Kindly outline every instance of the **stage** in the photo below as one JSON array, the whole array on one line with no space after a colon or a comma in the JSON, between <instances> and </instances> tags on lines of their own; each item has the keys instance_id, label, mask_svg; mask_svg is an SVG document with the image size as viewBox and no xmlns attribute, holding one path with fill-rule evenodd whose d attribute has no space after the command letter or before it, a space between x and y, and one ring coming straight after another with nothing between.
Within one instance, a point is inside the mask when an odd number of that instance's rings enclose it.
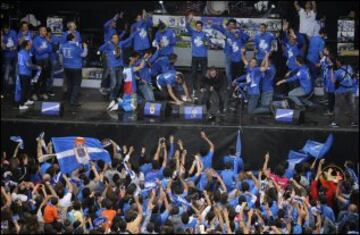
<instances>
[{"instance_id":1,"label":"stage","mask_svg":"<svg viewBox=\"0 0 360 235\"><path fill-rule=\"evenodd\" d=\"M139 151L143 145L151 149L155 146L159 137L174 134L177 138L181 138L190 153L198 151L203 142L199 143L201 130L205 130L216 145L216 153L214 161L216 168L220 166L219 162L230 146L235 144L237 130L241 129L242 145L242 153L245 163L256 169L262 166L264 154L269 150L271 157L271 166L286 158L290 149L296 150L301 149L307 139L324 142L329 133L334 133L334 143L327 157L332 162L342 164L346 159L358 162L358 143L359 135L358 128L343 127L335 129L327 127L332 118L324 116L325 107L320 106L316 109L305 113L305 123L299 125L291 124L280 124L275 122L272 115L260 115L255 118L248 117L245 111L229 112L213 120L188 121L181 118L172 116L161 119L152 118L145 118L136 113L110 112L105 111L108 103L105 97L101 95L97 89L82 89L80 101L82 107L75 109L71 109L68 104L64 102L64 113L62 117L52 117L40 115L38 110L30 109L21 113L12 102L2 100L1 111L1 135L2 151L12 151L16 145L8 139L13 135L22 136L25 142L25 150L35 156L36 151L35 144L35 139L41 131L45 131L46 140L54 136L85 136L99 138L111 138L121 145L133 145ZM61 91L56 89L56 95L53 100L61 100Z\"/></svg>"}]
</instances>

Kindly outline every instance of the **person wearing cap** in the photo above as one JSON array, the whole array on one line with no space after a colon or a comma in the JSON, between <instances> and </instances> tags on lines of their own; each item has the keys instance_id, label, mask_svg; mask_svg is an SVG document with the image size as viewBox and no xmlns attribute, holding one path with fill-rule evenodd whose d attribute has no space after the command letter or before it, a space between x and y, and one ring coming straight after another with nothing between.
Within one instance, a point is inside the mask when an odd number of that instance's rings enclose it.
<instances>
[{"instance_id":1,"label":"person wearing cap","mask_svg":"<svg viewBox=\"0 0 360 235\"><path fill-rule=\"evenodd\" d=\"M176 43L176 36L174 31L166 26L164 22L160 21L159 24L159 30L156 32L154 41L153 42L153 46L156 47L156 45L160 45L159 56L168 56L172 53L174 52L174 47Z\"/></svg>"},{"instance_id":2,"label":"person wearing cap","mask_svg":"<svg viewBox=\"0 0 360 235\"><path fill-rule=\"evenodd\" d=\"M191 101L184 77L185 76L181 73L173 70L168 71L168 72L158 75L156 79L157 81L157 86L161 92L160 96L165 100L169 100L169 96L173 102L177 105L181 105L186 101ZM184 92L185 95L181 99L178 94L175 94L175 90L178 92Z\"/></svg>"}]
</instances>

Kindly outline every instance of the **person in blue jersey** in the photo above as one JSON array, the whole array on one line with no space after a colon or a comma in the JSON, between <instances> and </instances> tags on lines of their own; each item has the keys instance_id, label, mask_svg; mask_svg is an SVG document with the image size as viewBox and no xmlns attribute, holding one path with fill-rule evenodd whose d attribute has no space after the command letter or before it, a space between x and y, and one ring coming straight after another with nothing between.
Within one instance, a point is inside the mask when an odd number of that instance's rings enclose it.
<instances>
[{"instance_id":1,"label":"person in blue jersey","mask_svg":"<svg viewBox=\"0 0 360 235\"><path fill-rule=\"evenodd\" d=\"M260 97L260 83L263 75L262 73L266 71L268 68L268 59L269 53L266 53L265 58L264 56L263 63L259 66L258 67L257 62L255 58L254 58L249 61L247 60L245 55L241 56L244 64L246 68L246 74L245 79L246 79L245 83L247 84L248 88L247 92L249 99L248 103L247 110L249 114L253 114L258 104Z\"/></svg>"},{"instance_id":2,"label":"person in blue jersey","mask_svg":"<svg viewBox=\"0 0 360 235\"><path fill-rule=\"evenodd\" d=\"M18 45L21 45L23 41L28 40L32 40L34 35L33 36L33 32L29 29L29 23L24 21L20 23L20 29L17 35L17 39Z\"/></svg>"},{"instance_id":3,"label":"person in blue jersey","mask_svg":"<svg viewBox=\"0 0 360 235\"><path fill-rule=\"evenodd\" d=\"M283 28L284 34L282 39L285 44L289 42L291 38L291 37L296 38L298 45L299 51L300 51L299 55L303 57L305 57L307 46L307 40L304 35L305 34L300 33L297 31L295 31L293 26L292 26L288 24L290 23L285 20L283 24Z\"/></svg>"},{"instance_id":4,"label":"person in blue jersey","mask_svg":"<svg viewBox=\"0 0 360 235\"><path fill-rule=\"evenodd\" d=\"M200 134L202 139L208 144L208 147L204 146L201 147L198 153L199 156L200 154L200 159L203 165L203 169L212 168L214 152L215 151L215 147L214 143L210 140L204 131L203 130Z\"/></svg>"},{"instance_id":5,"label":"person in blue jersey","mask_svg":"<svg viewBox=\"0 0 360 235\"><path fill-rule=\"evenodd\" d=\"M171 70L176 70L175 65L175 64L177 61L177 54L173 53L172 53L168 56L160 56L160 55L159 51L157 57L155 60L152 65L151 70L151 76L154 77L158 76L160 74L167 72ZM158 51L160 50L159 48Z\"/></svg>"},{"instance_id":6,"label":"person in blue jersey","mask_svg":"<svg viewBox=\"0 0 360 235\"><path fill-rule=\"evenodd\" d=\"M310 38L307 56L307 61L313 83L319 74L319 69L316 65L320 62L321 55L324 48L325 44L324 38L326 37L326 33L324 29L320 29L319 35L315 35Z\"/></svg>"},{"instance_id":7,"label":"person in blue jersey","mask_svg":"<svg viewBox=\"0 0 360 235\"><path fill-rule=\"evenodd\" d=\"M288 75L293 74L298 68L296 61L297 56L301 56L301 51L299 48L299 44L296 37L294 36L290 36L289 40L284 42L283 45L283 50L285 54L286 60L287 58L286 64L288 68Z\"/></svg>"},{"instance_id":8,"label":"person in blue jersey","mask_svg":"<svg viewBox=\"0 0 360 235\"><path fill-rule=\"evenodd\" d=\"M264 23L263 22L260 26L260 31L255 34L254 38L255 50L256 50L255 55L256 59L259 64L262 63L263 60L266 54L266 53L270 53L272 50L272 46L273 42L275 39L274 35L270 32L267 31L267 25Z\"/></svg>"},{"instance_id":9,"label":"person in blue jersey","mask_svg":"<svg viewBox=\"0 0 360 235\"><path fill-rule=\"evenodd\" d=\"M52 49L52 51L50 55L50 75L48 80L47 81L47 95L51 97L54 97L55 95L53 91L53 89L54 73L56 68L59 67L59 54L58 52L61 38L56 35L55 35L52 33L50 28L47 28L47 38L51 45Z\"/></svg>"},{"instance_id":10,"label":"person in blue jersey","mask_svg":"<svg viewBox=\"0 0 360 235\"><path fill-rule=\"evenodd\" d=\"M351 126L356 128L358 124L356 123L355 116L356 116L355 111L353 95L353 85L354 81L353 78L354 76L352 66L345 64L341 58L336 58L336 69L334 72L334 77L333 81L335 85L335 114L334 121L329 125L332 127L339 127L341 119L345 113L349 113L350 116Z\"/></svg>"},{"instance_id":11,"label":"person in blue jersey","mask_svg":"<svg viewBox=\"0 0 360 235\"><path fill-rule=\"evenodd\" d=\"M159 55L162 56L168 56L174 52L174 47L176 44L176 37L175 33L172 29L168 28L164 22L160 21L158 26L159 28L155 35L155 39L153 41L153 46L156 47L156 45L160 45Z\"/></svg>"},{"instance_id":12,"label":"person in blue jersey","mask_svg":"<svg viewBox=\"0 0 360 235\"><path fill-rule=\"evenodd\" d=\"M235 25L235 27L230 27L230 30L226 30L223 26L215 25L212 26L212 28L219 31L225 35L227 39L227 41L231 43L229 44L230 49L231 67L232 80L242 75L243 73L244 68L242 60L242 55L247 53L246 52L242 53L242 51L246 49L245 46L249 39L249 35L245 32L236 26L237 24L236 20L231 18L228 22Z\"/></svg>"},{"instance_id":13,"label":"person in blue jersey","mask_svg":"<svg viewBox=\"0 0 360 235\"><path fill-rule=\"evenodd\" d=\"M159 95L161 99L166 100L170 100L170 102L175 104L177 105L181 105L185 102L187 101L191 102L191 100L187 87L184 76L183 74L174 70L170 70L157 76L156 79L157 86L160 91Z\"/></svg>"},{"instance_id":14,"label":"person in blue jersey","mask_svg":"<svg viewBox=\"0 0 360 235\"><path fill-rule=\"evenodd\" d=\"M67 23L67 31L63 32L62 36L61 43L66 43L67 41L67 35L70 34L70 33L75 35L75 41L79 44L83 43L82 42L82 39L80 33L77 29L77 26L75 22L71 21Z\"/></svg>"},{"instance_id":15,"label":"person in blue jersey","mask_svg":"<svg viewBox=\"0 0 360 235\"><path fill-rule=\"evenodd\" d=\"M1 45L2 53L1 51L2 65L3 77L1 95L6 95L11 93L11 87L15 82L15 75L17 59L17 34L15 30L10 29L9 25L8 24L4 24L1 30Z\"/></svg>"},{"instance_id":16,"label":"person in blue jersey","mask_svg":"<svg viewBox=\"0 0 360 235\"><path fill-rule=\"evenodd\" d=\"M32 77L32 70L35 69L40 69L40 66L32 64L32 56L31 51L32 43L30 40L26 40L22 42L21 49L18 53L17 56L18 75L19 75L21 87L21 97L19 103L19 108L20 110L24 110L28 109L28 106L33 104L33 102L30 98L31 81Z\"/></svg>"},{"instance_id":17,"label":"person in blue jersey","mask_svg":"<svg viewBox=\"0 0 360 235\"><path fill-rule=\"evenodd\" d=\"M122 11L121 13L117 13L113 18L105 22L104 26L103 24L104 32L104 42L106 42L110 40L112 35L118 33L117 30L117 22L119 19L123 19L123 17L124 13ZM121 36L120 37L121 39Z\"/></svg>"},{"instance_id":18,"label":"person in blue jersey","mask_svg":"<svg viewBox=\"0 0 360 235\"><path fill-rule=\"evenodd\" d=\"M48 100L47 89L47 83L50 77L50 58L52 51L52 47L49 40L47 36L47 28L44 26L40 26L39 31L39 35L33 39L33 53L35 58L36 64L40 66L42 70L41 74L37 82L35 83L34 88L33 100L37 101L40 97L44 100Z\"/></svg>"},{"instance_id":19,"label":"person in blue jersey","mask_svg":"<svg viewBox=\"0 0 360 235\"><path fill-rule=\"evenodd\" d=\"M116 103L116 99L118 98L123 78L123 70L125 65L124 62L124 49L130 46L133 38L133 34L130 35L130 37L122 41L119 40L119 36L117 34L113 34L111 40L103 45L99 50L102 52L106 53L107 59L107 65L109 69L110 77L110 92L109 96L110 104L108 108Z\"/></svg>"},{"instance_id":20,"label":"person in blue jersey","mask_svg":"<svg viewBox=\"0 0 360 235\"><path fill-rule=\"evenodd\" d=\"M87 44L83 42L83 49L76 41L76 36L73 34L67 34L67 43L62 44L60 47L60 53L62 60L67 80L68 90L70 97L70 105L73 107L77 107L81 106L78 99L80 89L82 80L82 66L83 58L87 56L88 53Z\"/></svg>"},{"instance_id":21,"label":"person in blue jersey","mask_svg":"<svg viewBox=\"0 0 360 235\"><path fill-rule=\"evenodd\" d=\"M151 16L147 14L146 10L143 9L141 13L136 16L136 22L131 25L131 33L134 33L133 45L133 49L138 52L139 52L142 56L144 51L150 48L149 34L148 32L150 28L151 30L152 24L152 18Z\"/></svg>"},{"instance_id":22,"label":"person in blue jersey","mask_svg":"<svg viewBox=\"0 0 360 235\"><path fill-rule=\"evenodd\" d=\"M229 161L228 161L223 165L225 165L225 169L221 171L220 175L225 184L228 191L229 192L230 192L234 189L235 185L235 180L237 173L238 172L234 170L234 168L233 164Z\"/></svg>"},{"instance_id":23,"label":"person in blue jersey","mask_svg":"<svg viewBox=\"0 0 360 235\"><path fill-rule=\"evenodd\" d=\"M326 113L325 114L326 116L330 116L334 115L335 97L335 85L333 82L334 76L333 63L329 49L326 46L323 50L321 59L317 65L321 70L321 76L323 80L324 88L324 90L327 96L328 102L328 109Z\"/></svg>"},{"instance_id":24,"label":"person in blue jersey","mask_svg":"<svg viewBox=\"0 0 360 235\"><path fill-rule=\"evenodd\" d=\"M192 70L190 78L192 82L193 98L197 94L199 87L199 80L197 76L198 67L200 66L202 77L204 77L206 73L208 62L208 41L209 39L207 35L203 30L203 22L199 21L195 21L195 30L192 28L191 23L193 19L193 15L189 14L188 18L187 16L186 28L191 37L192 51L191 70Z\"/></svg>"},{"instance_id":25,"label":"person in blue jersey","mask_svg":"<svg viewBox=\"0 0 360 235\"><path fill-rule=\"evenodd\" d=\"M304 60L301 56L297 56L299 57L296 57L296 63L299 68L295 75L294 75L287 79L283 79L277 82L276 85L278 86L282 84L287 83L298 81L299 81L300 85L292 90L288 93L288 97L296 104L296 108L300 109L301 110L305 110L305 106L313 106L313 103L305 97L307 96L311 93L313 88L308 68L307 67L304 62Z\"/></svg>"},{"instance_id":26,"label":"person in blue jersey","mask_svg":"<svg viewBox=\"0 0 360 235\"><path fill-rule=\"evenodd\" d=\"M261 79L260 85L261 91L260 98L260 102L259 106L254 109L253 113L256 114L269 113L270 111L270 106L273 100L274 90L274 81L276 74L276 69L273 63L272 64L272 60L271 56L270 56L267 61L268 61L268 65L266 70L263 73ZM264 63L265 61L261 62Z\"/></svg>"},{"instance_id":27,"label":"person in blue jersey","mask_svg":"<svg viewBox=\"0 0 360 235\"><path fill-rule=\"evenodd\" d=\"M232 165L233 169L236 174L240 173L240 171L242 171L244 167L243 159L240 157L242 156L238 157L236 155L236 151L234 146L231 146L228 151L227 155L223 157L223 163L224 167L227 163L230 163Z\"/></svg>"}]
</instances>

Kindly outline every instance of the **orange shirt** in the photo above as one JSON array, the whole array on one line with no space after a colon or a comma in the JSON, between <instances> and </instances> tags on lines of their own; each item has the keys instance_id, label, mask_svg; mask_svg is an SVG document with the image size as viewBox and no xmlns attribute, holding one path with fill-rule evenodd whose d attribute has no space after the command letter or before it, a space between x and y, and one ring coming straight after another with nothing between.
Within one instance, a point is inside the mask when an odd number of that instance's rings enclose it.
<instances>
[{"instance_id":1,"label":"orange shirt","mask_svg":"<svg viewBox=\"0 0 360 235\"><path fill-rule=\"evenodd\" d=\"M47 224L54 223L52 222L56 221L59 217L58 213L57 208L52 205L49 204L45 207L44 212L44 216L43 214L44 220L44 222Z\"/></svg>"},{"instance_id":2,"label":"orange shirt","mask_svg":"<svg viewBox=\"0 0 360 235\"><path fill-rule=\"evenodd\" d=\"M111 227L112 225L113 220L116 215L116 211L114 210L105 210L102 212L102 216L106 217L107 218L107 222L103 224L103 229L104 227L105 231Z\"/></svg>"}]
</instances>

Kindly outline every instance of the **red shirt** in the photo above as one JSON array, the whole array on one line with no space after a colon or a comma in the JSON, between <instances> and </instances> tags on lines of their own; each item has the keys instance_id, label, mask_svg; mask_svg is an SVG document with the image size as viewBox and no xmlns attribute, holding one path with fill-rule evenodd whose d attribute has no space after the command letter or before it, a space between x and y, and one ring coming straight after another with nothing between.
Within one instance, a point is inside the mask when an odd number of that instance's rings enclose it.
<instances>
[{"instance_id":1,"label":"red shirt","mask_svg":"<svg viewBox=\"0 0 360 235\"><path fill-rule=\"evenodd\" d=\"M327 204L328 206L333 208L334 204L333 200L335 195L337 186L336 185L334 182L325 180L322 176L319 180L321 184L326 190L326 191L325 195L327 200ZM311 183L310 192L310 194L311 198L315 200L319 200L318 189L318 182L319 181L315 180Z\"/></svg>"}]
</instances>

